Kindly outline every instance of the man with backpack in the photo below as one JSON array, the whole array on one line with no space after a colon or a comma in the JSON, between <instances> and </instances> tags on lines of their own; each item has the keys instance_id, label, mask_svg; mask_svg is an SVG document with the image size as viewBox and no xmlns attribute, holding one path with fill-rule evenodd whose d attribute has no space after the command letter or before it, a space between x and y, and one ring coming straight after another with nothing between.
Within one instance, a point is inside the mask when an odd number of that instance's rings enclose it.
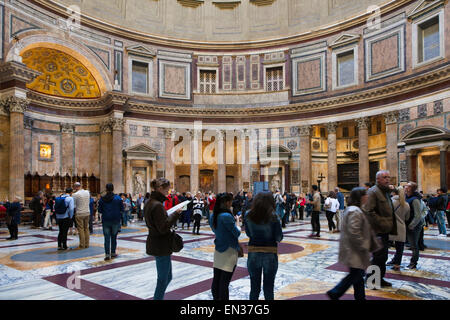
<instances>
[{"instance_id":1,"label":"man with backpack","mask_svg":"<svg viewBox=\"0 0 450 320\"><path fill-rule=\"evenodd\" d=\"M67 188L65 194L59 197L55 197L55 212L59 228L58 239L58 250L67 250L67 234L69 229L71 225L74 214L74 210L75 206L72 196L73 188Z\"/></svg>"}]
</instances>

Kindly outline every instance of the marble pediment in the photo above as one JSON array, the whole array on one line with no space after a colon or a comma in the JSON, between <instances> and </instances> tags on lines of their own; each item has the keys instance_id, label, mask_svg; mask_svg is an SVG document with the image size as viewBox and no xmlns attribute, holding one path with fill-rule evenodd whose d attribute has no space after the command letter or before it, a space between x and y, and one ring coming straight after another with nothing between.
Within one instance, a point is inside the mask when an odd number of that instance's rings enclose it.
<instances>
[{"instance_id":1,"label":"marble pediment","mask_svg":"<svg viewBox=\"0 0 450 320\"><path fill-rule=\"evenodd\" d=\"M149 146L143 143L136 145L124 150L126 157L127 160L156 160L157 158L157 151L156 151Z\"/></svg>"}]
</instances>

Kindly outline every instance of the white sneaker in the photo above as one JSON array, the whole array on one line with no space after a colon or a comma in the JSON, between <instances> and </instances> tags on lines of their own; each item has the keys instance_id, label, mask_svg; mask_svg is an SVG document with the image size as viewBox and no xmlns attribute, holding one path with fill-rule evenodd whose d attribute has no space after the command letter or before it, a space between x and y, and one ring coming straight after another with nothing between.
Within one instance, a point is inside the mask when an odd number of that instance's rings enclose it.
<instances>
[{"instance_id":1,"label":"white sneaker","mask_svg":"<svg viewBox=\"0 0 450 320\"><path fill-rule=\"evenodd\" d=\"M439 234L438 237L447 237L447 235L445 234Z\"/></svg>"}]
</instances>

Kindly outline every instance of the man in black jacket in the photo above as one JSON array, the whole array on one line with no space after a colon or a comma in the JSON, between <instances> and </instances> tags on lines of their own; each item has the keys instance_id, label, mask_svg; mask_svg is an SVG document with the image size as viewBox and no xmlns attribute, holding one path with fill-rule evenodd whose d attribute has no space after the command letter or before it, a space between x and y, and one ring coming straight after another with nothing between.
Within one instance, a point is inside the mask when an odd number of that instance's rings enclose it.
<instances>
[{"instance_id":1,"label":"man in black jacket","mask_svg":"<svg viewBox=\"0 0 450 320\"><path fill-rule=\"evenodd\" d=\"M43 208L43 192L39 191L35 197L32 200L29 205L30 209L33 210L33 228L39 228L41 227Z\"/></svg>"}]
</instances>

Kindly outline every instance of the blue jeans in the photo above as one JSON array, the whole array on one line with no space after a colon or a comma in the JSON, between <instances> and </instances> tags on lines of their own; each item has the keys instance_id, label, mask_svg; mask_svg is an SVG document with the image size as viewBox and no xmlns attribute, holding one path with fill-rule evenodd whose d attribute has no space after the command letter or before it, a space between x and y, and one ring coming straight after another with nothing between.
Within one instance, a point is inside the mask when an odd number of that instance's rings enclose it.
<instances>
[{"instance_id":1,"label":"blue jeans","mask_svg":"<svg viewBox=\"0 0 450 320\"><path fill-rule=\"evenodd\" d=\"M104 242L105 254L107 255L114 254L116 253L117 241L117 237L118 231L120 228L120 223L107 221L103 221L102 224L104 237L105 241Z\"/></svg>"},{"instance_id":2,"label":"blue jeans","mask_svg":"<svg viewBox=\"0 0 450 320\"><path fill-rule=\"evenodd\" d=\"M349 288L349 287L353 285L354 291L354 296L355 300L365 300L365 294L364 281L365 271L361 269L350 268L350 273L339 282L334 288L329 291L330 295L337 299L339 299Z\"/></svg>"},{"instance_id":3,"label":"blue jeans","mask_svg":"<svg viewBox=\"0 0 450 320\"><path fill-rule=\"evenodd\" d=\"M127 226L128 216L128 211L124 211L120 212L122 213L122 226Z\"/></svg>"},{"instance_id":4,"label":"blue jeans","mask_svg":"<svg viewBox=\"0 0 450 320\"><path fill-rule=\"evenodd\" d=\"M166 289L172 279L172 272L171 255L166 256L155 256L157 271L157 283L154 294L154 300L163 300Z\"/></svg>"},{"instance_id":5,"label":"blue jeans","mask_svg":"<svg viewBox=\"0 0 450 320\"><path fill-rule=\"evenodd\" d=\"M439 230L439 233L442 234L446 235L447 234L446 229L445 215L444 211L437 211L436 214L437 222Z\"/></svg>"},{"instance_id":6,"label":"blue jeans","mask_svg":"<svg viewBox=\"0 0 450 320\"><path fill-rule=\"evenodd\" d=\"M250 277L251 285L250 300L258 300L260 294L261 288L261 277L264 273L263 284L263 288L265 300L274 300L274 282L278 267L278 257L276 253L249 252L248 255L247 266Z\"/></svg>"},{"instance_id":7,"label":"blue jeans","mask_svg":"<svg viewBox=\"0 0 450 320\"><path fill-rule=\"evenodd\" d=\"M408 227L407 230L407 238L410 245L410 248L412 252L412 256L410 262L412 264L417 264L419 257L419 239L421 231L422 229L423 231L423 226L421 222L412 230L411 231Z\"/></svg>"}]
</instances>

